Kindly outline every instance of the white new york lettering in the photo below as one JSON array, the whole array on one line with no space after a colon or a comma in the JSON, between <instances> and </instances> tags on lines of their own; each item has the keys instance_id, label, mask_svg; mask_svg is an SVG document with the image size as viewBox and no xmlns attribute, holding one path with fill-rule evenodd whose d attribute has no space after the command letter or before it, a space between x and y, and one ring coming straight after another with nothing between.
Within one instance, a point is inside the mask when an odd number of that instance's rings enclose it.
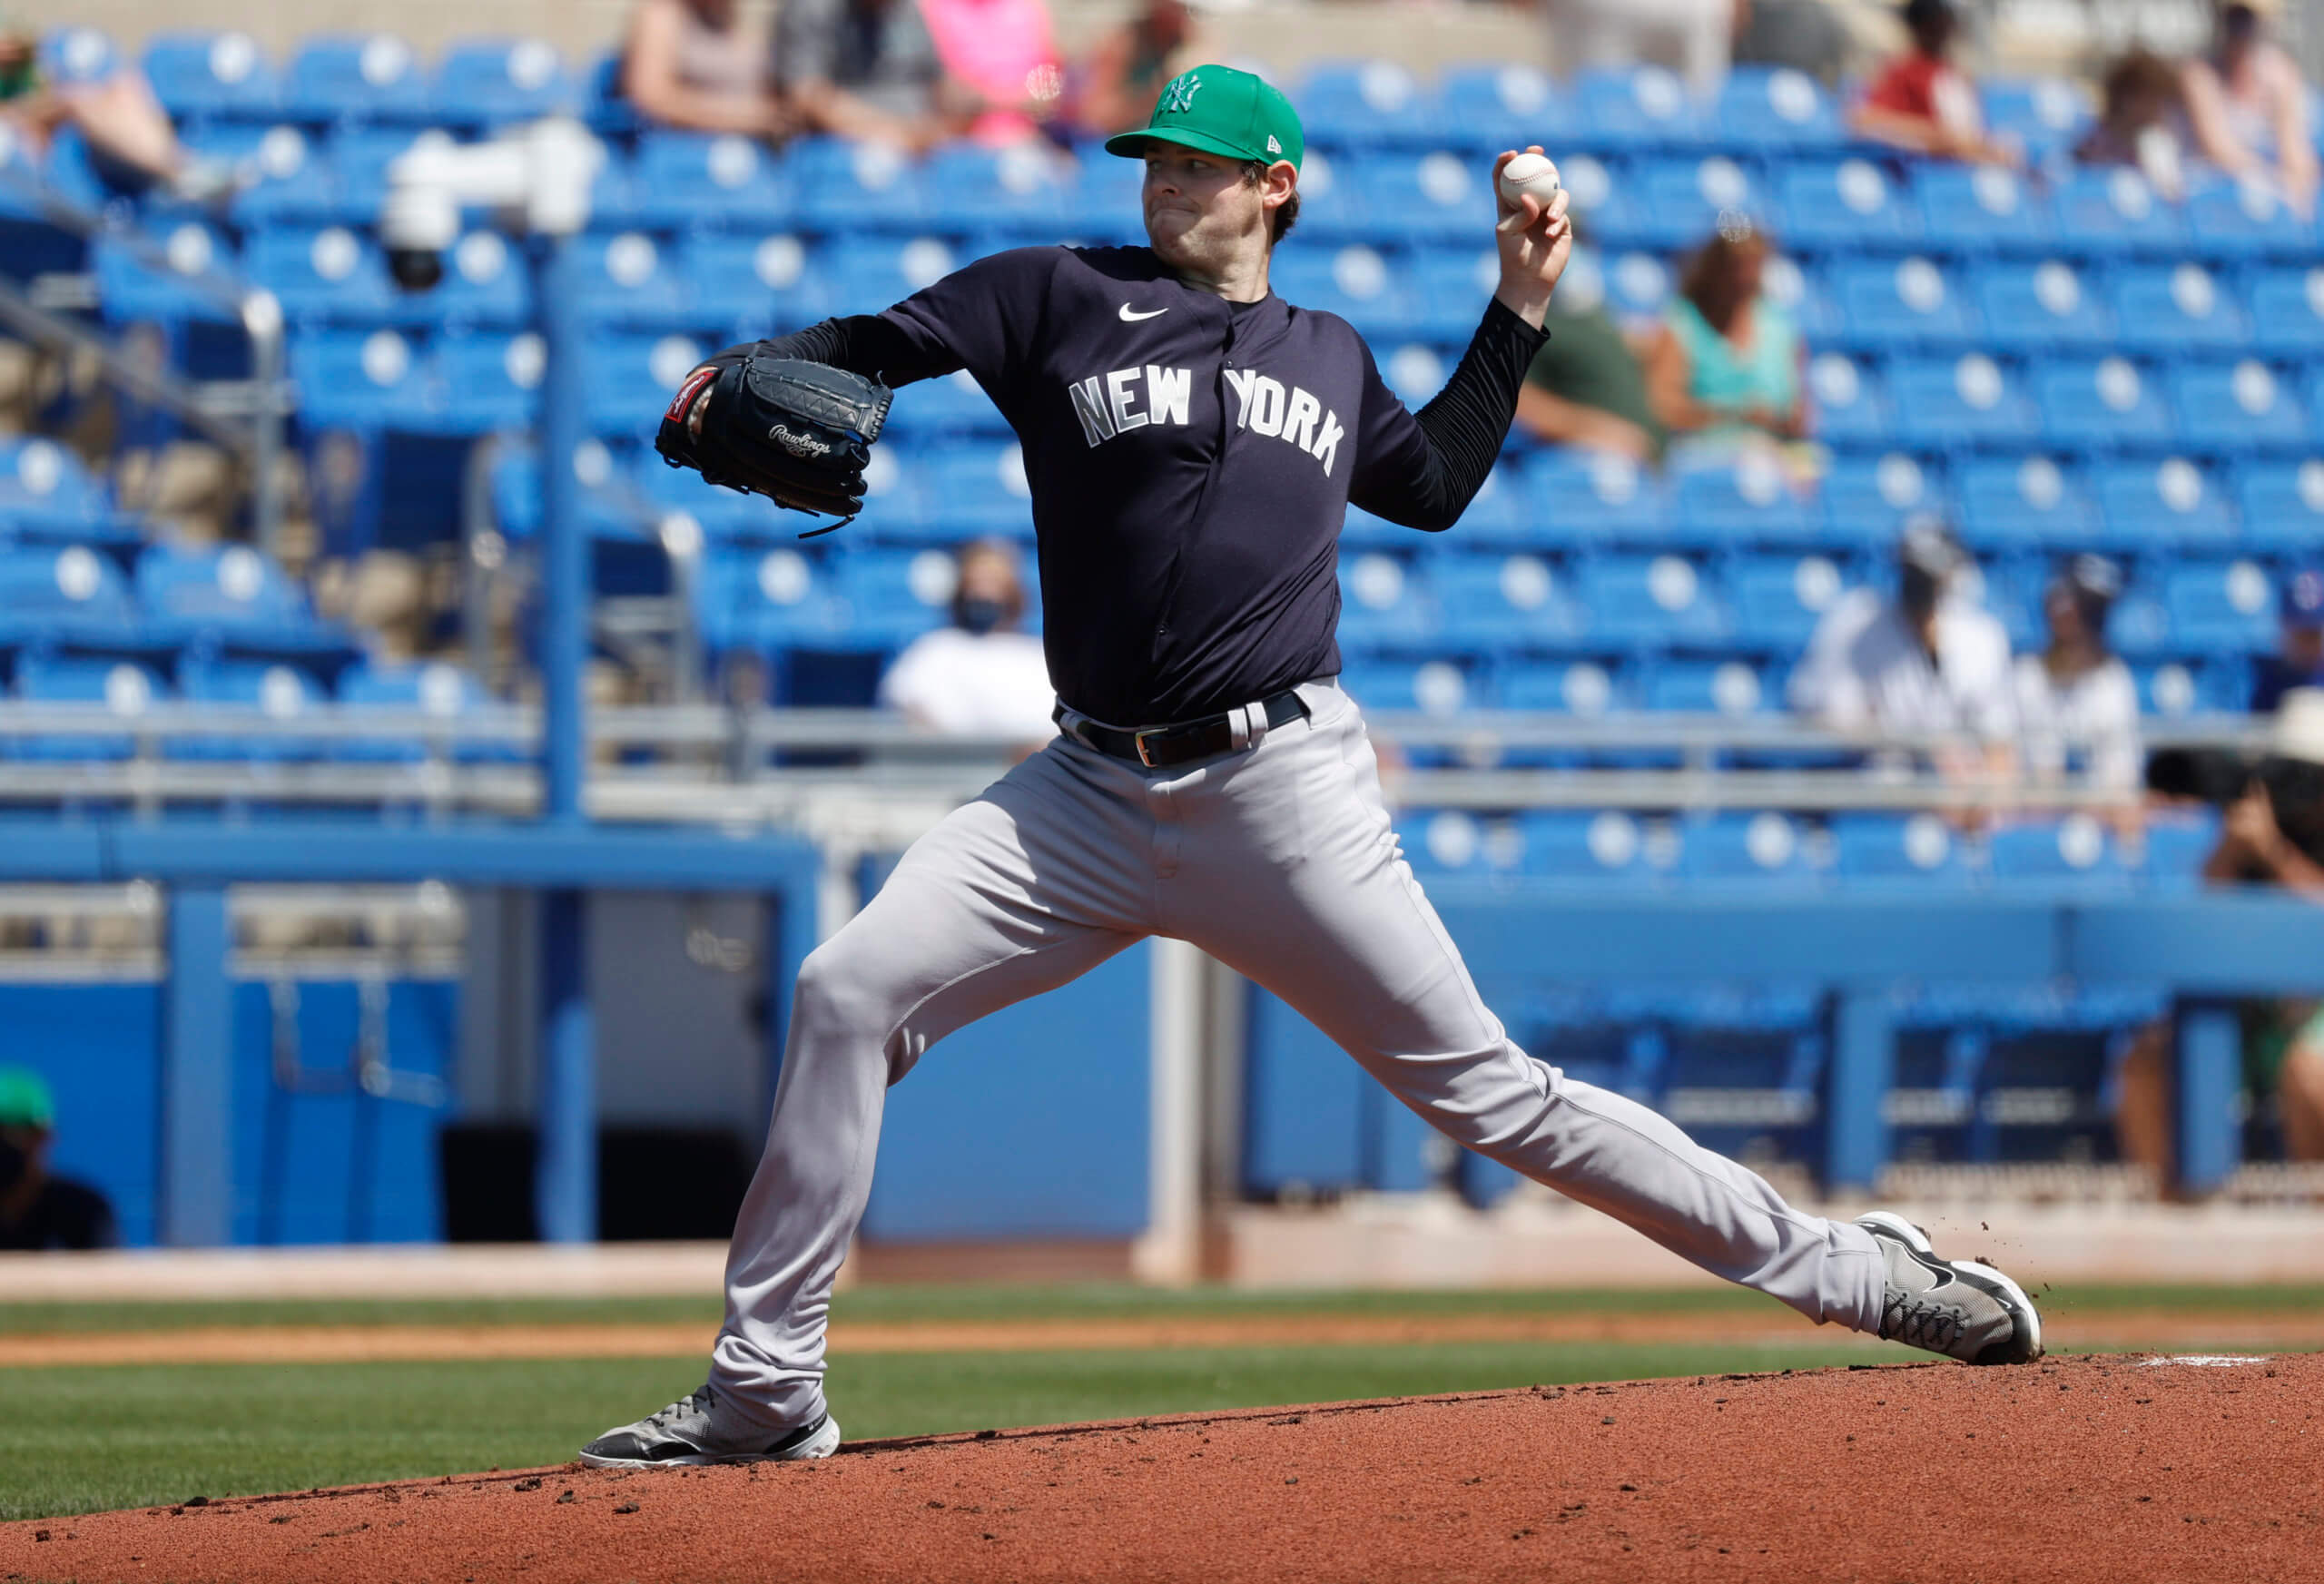
<instances>
[{"instance_id":1,"label":"white new york lettering","mask_svg":"<svg viewBox=\"0 0 2324 1584\"><path fill-rule=\"evenodd\" d=\"M1260 375L1256 380L1248 408L1248 428L1256 433L1271 438L1280 435L1285 414L1285 390L1282 384L1269 376Z\"/></svg>"},{"instance_id":2,"label":"white new york lettering","mask_svg":"<svg viewBox=\"0 0 2324 1584\"><path fill-rule=\"evenodd\" d=\"M1304 450L1312 451L1311 439L1315 420L1322 413L1318 399L1303 388L1294 388L1281 438Z\"/></svg>"},{"instance_id":3,"label":"white new york lettering","mask_svg":"<svg viewBox=\"0 0 2324 1584\"><path fill-rule=\"evenodd\" d=\"M1183 426L1188 423L1192 370L1185 369L1167 369L1148 365L1146 369L1147 401L1151 421L1157 424L1170 423Z\"/></svg>"},{"instance_id":4,"label":"white new york lettering","mask_svg":"<svg viewBox=\"0 0 2324 1584\"><path fill-rule=\"evenodd\" d=\"M1092 448L1115 436L1116 430L1101 393L1099 377L1092 376L1087 379L1068 384L1072 408L1082 427L1088 445Z\"/></svg>"},{"instance_id":5,"label":"white new york lettering","mask_svg":"<svg viewBox=\"0 0 2324 1584\"><path fill-rule=\"evenodd\" d=\"M1105 378L1112 417L1118 432L1125 432L1145 426L1150 421L1147 415L1135 410L1132 405L1137 398L1128 387L1137 379L1138 370L1135 369L1111 370Z\"/></svg>"},{"instance_id":6,"label":"white new york lettering","mask_svg":"<svg viewBox=\"0 0 2324 1584\"><path fill-rule=\"evenodd\" d=\"M1223 370L1224 378L1237 398L1236 425L1238 428L1246 427L1251 403L1252 385L1256 372L1247 369L1239 370L1229 369Z\"/></svg>"},{"instance_id":7,"label":"white new york lettering","mask_svg":"<svg viewBox=\"0 0 2324 1584\"><path fill-rule=\"evenodd\" d=\"M1335 414L1326 410L1323 417L1323 426L1308 452L1321 463L1324 477L1330 477L1335 457L1336 447L1344 431Z\"/></svg>"}]
</instances>

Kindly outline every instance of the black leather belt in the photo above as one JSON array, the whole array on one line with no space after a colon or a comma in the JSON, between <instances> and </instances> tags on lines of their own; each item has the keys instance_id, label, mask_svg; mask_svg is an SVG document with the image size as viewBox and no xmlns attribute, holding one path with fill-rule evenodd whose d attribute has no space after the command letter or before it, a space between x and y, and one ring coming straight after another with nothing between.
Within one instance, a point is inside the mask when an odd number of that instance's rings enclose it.
<instances>
[{"instance_id":1,"label":"black leather belt","mask_svg":"<svg viewBox=\"0 0 2324 1584\"><path fill-rule=\"evenodd\" d=\"M1236 748L1232 714L1224 713L1181 723L1124 732L1083 718L1070 730L1076 738L1098 752L1150 768L1161 768L1227 753ZM1295 690L1286 689L1260 702L1269 730L1307 715L1307 708ZM1054 716L1063 725L1067 712L1061 703Z\"/></svg>"}]
</instances>

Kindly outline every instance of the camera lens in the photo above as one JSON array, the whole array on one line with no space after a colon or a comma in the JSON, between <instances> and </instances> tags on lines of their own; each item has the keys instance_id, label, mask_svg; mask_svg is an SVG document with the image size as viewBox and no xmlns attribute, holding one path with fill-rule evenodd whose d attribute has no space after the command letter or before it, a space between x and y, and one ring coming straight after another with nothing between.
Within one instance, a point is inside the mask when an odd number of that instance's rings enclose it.
<instances>
[{"instance_id":1,"label":"camera lens","mask_svg":"<svg viewBox=\"0 0 2324 1584\"><path fill-rule=\"evenodd\" d=\"M388 261L391 276L399 288L407 290L420 291L431 290L441 280L443 267L440 252L431 249L393 248L389 251Z\"/></svg>"}]
</instances>

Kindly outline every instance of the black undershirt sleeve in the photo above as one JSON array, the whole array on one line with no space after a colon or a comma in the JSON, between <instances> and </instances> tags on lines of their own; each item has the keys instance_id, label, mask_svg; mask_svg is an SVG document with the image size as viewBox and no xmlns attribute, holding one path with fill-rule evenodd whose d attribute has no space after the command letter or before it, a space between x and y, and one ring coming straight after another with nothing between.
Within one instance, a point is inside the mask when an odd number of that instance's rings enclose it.
<instances>
[{"instance_id":1,"label":"black undershirt sleeve","mask_svg":"<svg viewBox=\"0 0 2324 1584\"><path fill-rule=\"evenodd\" d=\"M1452 526L1484 483L1506 438L1524 377L1549 332L1533 328L1495 299L1491 302L1462 360L1442 390L1413 417L1424 444L1414 448L1410 464L1365 477L1352 502L1386 520L1438 533Z\"/></svg>"},{"instance_id":2,"label":"black undershirt sleeve","mask_svg":"<svg viewBox=\"0 0 2324 1584\"><path fill-rule=\"evenodd\" d=\"M839 368L895 387L953 372L961 363L919 344L891 319L875 315L855 315L827 320L792 334L730 347L706 360L705 366L727 367L753 356L773 359L799 359Z\"/></svg>"}]
</instances>

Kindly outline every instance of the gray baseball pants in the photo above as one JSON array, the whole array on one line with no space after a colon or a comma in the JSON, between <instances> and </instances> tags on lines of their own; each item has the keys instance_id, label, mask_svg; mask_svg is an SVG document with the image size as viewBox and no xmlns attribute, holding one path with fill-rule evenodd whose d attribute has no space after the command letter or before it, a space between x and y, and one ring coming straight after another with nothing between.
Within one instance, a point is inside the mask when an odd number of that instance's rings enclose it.
<instances>
[{"instance_id":1,"label":"gray baseball pants","mask_svg":"<svg viewBox=\"0 0 2324 1584\"><path fill-rule=\"evenodd\" d=\"M733 1409L772 1428L800 1424L822 1412L825 1323L833 1281L867 1202L885 1093L943 1036L1000 1008L1062 985L1150 934L1188 940L1310 1018L1421 1117L1456 1141L1625 1223L1711 1273L1767 1293L1814 1320L1876 1331L1885 1291L1882 1257L1865 1230L1795 1211L1757 1174L1699 1146L1651 1109L1571 1078L1517 1048L1477 994L1460 956L1400 855L1360 712L1334 682L1302 686L1310 717L1270 730L1254 708L1251 747L1186 766L1145 771L1062 735L919 840L862 911L808 957L801 971L766 1147L739 1217L727 1265L727 1307L709 1379Z\"/></svg>"}]
</instances>

